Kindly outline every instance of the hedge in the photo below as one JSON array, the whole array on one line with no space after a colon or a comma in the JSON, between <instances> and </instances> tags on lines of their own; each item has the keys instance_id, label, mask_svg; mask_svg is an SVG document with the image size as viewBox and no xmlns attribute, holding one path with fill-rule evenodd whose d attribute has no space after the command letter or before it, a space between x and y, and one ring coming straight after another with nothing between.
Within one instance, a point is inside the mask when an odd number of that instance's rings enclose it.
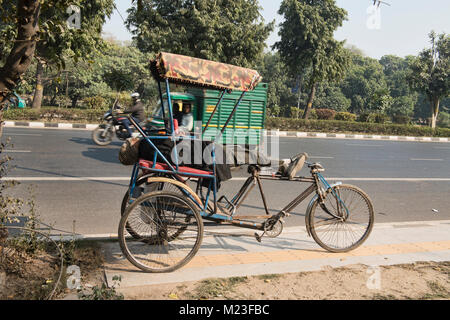
<instances>
[{"instance_id":1,"label":"hedge","mask_svg":"<svg viewBox=\"0 0 450 320\"><path fill-rule=\"evenodd\" d=\"M400 136L425 136L446 137L450 137L450 129L444 128L437 128L433 130L431 127L416 126L410 125L388 124L384 124L357 122L330 120L311 120L284 118L280 118L268 117L266 120L266 127L268 130L273 129L280 129L284 131L318 132L333 133L351 133L374 134Z\"/></svg>"},{"instance_id":2,"label":"hedge","mask_svg":"<svg viewBox=\"0 0 450 320\"><path fill-rule=\"evenodd\" d=\"M27 108L25 109L10 109L3 112L3 120L30 121L55 122L67 121L87 123L86 122L98 123L106 111L99 109L82 109L70 108L44 107L39 110Z\"/></svg>"}]
</instances>

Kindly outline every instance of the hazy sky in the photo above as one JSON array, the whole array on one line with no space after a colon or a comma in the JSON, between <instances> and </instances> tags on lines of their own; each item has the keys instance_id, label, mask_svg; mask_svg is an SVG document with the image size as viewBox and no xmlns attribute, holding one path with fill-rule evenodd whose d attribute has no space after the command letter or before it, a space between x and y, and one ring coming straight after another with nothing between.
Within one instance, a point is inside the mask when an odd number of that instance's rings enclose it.
<instances>
[{"instance_id":1,"label":"hazy sky","mask_svg":"<svg viewBox=\"0 0 450 320\"><path fill-rule=\"evenodd\" d=\"M339 40L347 40L347 44L352 44L363 50L366 55L377 58L387 54L394 54L400 56L405 56L411 54L415 55L424 48L428 46L428 34L432 29L439 33L444 32L448 33L450 28L450 0L385 0L390 6L382 5L380 13L380 29L368 29L367 24L369 17L367 10L373 2L369 0L336 0L337 5L347 10L348 14L348 19L341 28L337 30L335 37ZM115 12L113 17L104 27L104 31L112 34L120 40L131 40L131 35L125 28L119 15ZM267 22L275 19L277 24L281 23L281 18L277 13L281 0L259 0L262 8L262 15ZM131 0L116 0L117 6L123 17L127 18L126 9L130 6ZM278 40L277 30L275 30L266 42L269 46Z\"/></svg>"}]
</instances>

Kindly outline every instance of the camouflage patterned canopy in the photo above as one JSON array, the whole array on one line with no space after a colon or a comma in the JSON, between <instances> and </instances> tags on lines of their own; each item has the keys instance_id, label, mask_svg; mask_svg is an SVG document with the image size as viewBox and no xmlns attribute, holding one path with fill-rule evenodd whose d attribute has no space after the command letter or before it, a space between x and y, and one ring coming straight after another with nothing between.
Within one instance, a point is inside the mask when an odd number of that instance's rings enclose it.
<instances>
[{"instance_id":1,"label":"camouflage patterned canopy","mask_svg":"<svg viewBox=\"0 0 450 320\"><path fill-rule=\"evenodd\" d=\"M198 86L204 87L212 89L227 90L252 91L262 79L258 72L254 70L235 66L186 56L167 53L162 52L157 56L155 60L151 61L151 68L154 78L161 81L167 79L173 83Z\"/></svg>"}]
</instances>

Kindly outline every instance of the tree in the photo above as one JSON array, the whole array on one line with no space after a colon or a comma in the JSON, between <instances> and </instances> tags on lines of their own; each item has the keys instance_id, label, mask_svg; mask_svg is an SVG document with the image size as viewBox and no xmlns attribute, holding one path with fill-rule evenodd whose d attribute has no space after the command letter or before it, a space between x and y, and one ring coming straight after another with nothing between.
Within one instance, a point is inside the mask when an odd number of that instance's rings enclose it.
<instances>
[{"instance_id":1,"label":"tree","mask_svg":"<svg viewBox=\"0 0 450 320\"><path fill-rule=\"evenodd\" d=\"M283 62L282 62L278 53L273 53L269 52L264 55L263 63L258 68L258 70L261 74L264 80L262 80L268 83L267 107L271 110L273 115L288 115L290 108L296 104L296 97L291 88L295 85L295 80L290 77Z\"/></svg>"},{"instance_id":2,"label":"tree","mask_svg":"<svg viewBox=\"0 0 450 320\"><path fill-rule=\"evenodd\" d=\"M5 99L21 80L21 76L25 73L31 63L36 48L36 44L39 34L39 18L41 5L39 0L18 0L16 9L12 7L11 2L4 3L3 0L0 0L1 9L0 14L0 21L16 21L17 31L14 43L9 54L5 60L5 64L0 70L0 107ZM17 12L17 16L10 13L15 11Z\"/></svg>"},{"instance_id":3,"label":"tree","mask_svg":"<svg viewBox=\"0 0 450 320\"><path fill-rule=\"evenodd\" d=\"M408 77L411 88L426 95L430 104L431 110L431 127L435 129L439 110L440 101L449 95L450 85L450 37L444 33L439 35L432 31L429 36L432 47L424 50L410 64L410 71Z\"/></svg>"},{"instance_id":4,"label":"tree","mask_svg":"<svg viewBox=\"0 0 450 320\"><path fill-rule=\"evenodd\" d=\"M66 85L65 77L67 76L67 93L72 101L72 107L76 106L77 102L81 99L93 97L101 97L107 100L108 103L112 103L110 97L119 91L138 91L143 99L147 100L151 97L157 96L156 87L149 70L148 66L149 56L139 51L137 48L129 46L122 46L107 41L104 47L94 54L89 55L84 59L77 62L71 62L66 66L65 75L61 76L63 81L59 86L59 91L64 92Z\"/></svg>"},{"instance_id":5,"label":"tree","mask_svg":"<svg viewBox=\"0 0 450 320\"><path fill-rule=\"evenodd\" d=\"M342 92L339 86L326 83L321 83L318 87L317 93L315 101L316 108L325 108L332 109L338 112L344 112L348 110L351 104L351 100L346 97Z\"/></svg>"},{"instance_id":6,"label":"tree","mask_svg":"<svg viewBox=\"0 0 450 320\"><path fill-rule=\"evenodd\" d=\"M337 7L334 0L283 0L278 13L284 16L284 20L280 25L279 35L281 39L275 43L274 48L278 49L282 59L289 69L290 74L295 78L302 74L308 73L308 86L310 90L308 101L302 118L307 119L312 106L316 91L317 84L323 81L335 81L342 78L349 63L348 51L344 47L344 42L339 42L333 39L333 33L346 20L347 13L344 9Z\"/></svg>"},{"instance_id":7,"label":"tree","mask_svg":"<svg viewBox=\"0 0 450 320\"><path fill-rule=\"evenodd\" d=\"M37 61L35 92L32 107L38 109L41 107L44 89L43 80L45 66L55 66L59 69L63 69L67 59L72 59L77 60L86 56L90 53L97 51L103 46L103 41L101 37L102 26L106 20L111 14L114 8L114 0L80 0L78 4L81 9L81 29L71 29L66 22L68 16L66 10L69 4L67 1L60 1L56 4L52 2L44 2L41 12L41 20L44 21L41 25L42 34L41 39L38 43L35 54Z\"/></svg>"},{"instance_id":8,"label":"tree","mask_svg":"<svg viewBox=\"0 0 450 320\"><path fill-rule=\"evenodd\" d=\"M389 93L392 98L392 105L386 110L388 114L394 117L406 117L411 118L414 112L414 108L418 101L418 94L410 89L408 82L408 67L410 63L414 58L413 56L408 56L403 58L392 55L386 55L381 58L379 62L383 67L386 83L389 90Z\"/></svg>"},{"instance_id":9,"label":"tree","mask_svg":"<svg viewBox=\"0 0 450 320\"><path fill-rule=\"evenodd\" d=\"M128 27L134 35L134 40L138 48L144 52L155 53L164 51L248 67L254 67L261 61L266 40L273 29L273 23L265 24L260 12L260 8L257 0L180 0L176 1L170 0L142 0L127 11L129 14L127 22Z\"/></svg>"},{"instance_id":10,"label":"tree","mask_svg":"<svg viewBox=\"0 0 450 320\"><path fill-rule=\"evenodd\" d=\"M383 96L389 94L389 89L385 79L385 75L383 71L383 67L378 60L360 55L359 53L355 53L351 52L351 63L343 80L339 85L343 94L352 101L349 110L354 113L358 113L376 111L380 109L377 103L383 100ZM374 99L382 99L377 101L371 101Z\"/></svg>"},{"instance_id":11,"label":"tree","mask_svg":"<svg viewBox=\"0 0 450 320\"><path fill-rule=\"evenodd\" d=\"M40 8L39 39L35 47L34 55L37 60L35 90L32 108L40 108L44 90L44 76L45 68L54 66L59 69L63 68L67 58L76 59L82 58L98 48L102 46L101 30L107 16L110 16L114 7L114 0L80 0L76 1L68 0L60 1L40 1ZM3 17L0 21L0 38L6 39L15 38L17 33L14 27L16 18L14 15L6 15L2 14L8 18ZM67 10L70 4L78 5L81 9L81 26L78 30L69 28L67 21L69 17ZM2 9L11 12L16 11L16 4L12 1L3 4ZM5 47L0 50L0 55L3 55L12 46L6 43Z\"/></svg>"}]
</instances>

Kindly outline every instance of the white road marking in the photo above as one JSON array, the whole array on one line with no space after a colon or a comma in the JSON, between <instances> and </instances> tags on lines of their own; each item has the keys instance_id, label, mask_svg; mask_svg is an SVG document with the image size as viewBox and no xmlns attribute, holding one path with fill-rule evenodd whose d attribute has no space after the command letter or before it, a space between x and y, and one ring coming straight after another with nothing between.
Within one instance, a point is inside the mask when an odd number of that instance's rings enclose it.
<instances>
[{"instance_id":1,"label":"white road marking","mask_svg":"<svg viewBox=\"0 0 450 320\"><path fill-rule=\"evenodd\" d=\"M443 161L443 159L432 159L416 158L412 158L409 160L414 161Z\"/></svg>"},{"instance_id":2,"label":"white road marking","mask_svg":"<svg viewBox=\"0 0 450 320\"><path fill-rule=\"evenodd\" d=\"M5 153L29 153L32 151L28 150L4 150Z\"/></svg>"},{"instance_id":3,"label":"white road marking","mask_svg":"<svg viewBox=\"0 0 450 320\"><path fill-rule=\"evenodd\" d=\"M10 177L6 178L3 178L3 180L9 181L13 180L18 181L129 181L131 177Z\"/></svg>"},{"instance_id":4,"label":"white road marking","mask_svg":"<svg viewBox=\"0 0 450 320\"><path fill-rule=\"evenodd\" d=\"M326 177L326 180L333 180L354 181L385 181L404 182L441 182L450 181L450 178L358 178L330 177Z\"/></svg>"},{"instance_id":5,"label":"white road marking","mask_svg":"<svg viewBox=\"0 0 450 320\"><path fill-rule=\"evenodd\" d=\"M433 148L440 149L449 149L450 151L450 147L435 147Z\"/></svg>"},{"instance_id":6,"label":"white road marking","mask_svg":"<svg viewBox=\"0 0 450 320\"><path fill-rule=\"evenodd\" d=\"M320 156L310 156L307 158L322 159L334 159L334 157Z\"/></svg>"},{"instance_id":7,"label":"white road marking","mask_svg":"<svg viewBox=\"0 0 450 320\"><path fill-rule=\"evenodd\" d=\"M369 144L354 144L346 143L346 145L351 146L355 146L370 147L382 147L385 145Z\"/></svg>"},{"instance_id":8,"label":"white road marking","mask_svg":"<svg viewBox=\"0 0 450 320\"><path fill-rule=\"evenodd\" d=\"M21 136L42 136L42 134L20 134L18 133L10 134L6 132L5 131L5 135L6 137Z\"/></svg>"},{"instance_id":9,"label":"white road marking","mask_svg":"<svg viewBox=\"0 0 450 320\"><path fill-rule=\"evenodd\" d=\"M9 181L13 180L18 181L69 181L67 182L74 181L72 182L81 181L129 181L131 177L6 177L1 179L5 181ZM384 178L362 177L324 177L329 181L333 180L352 181L378 181L413 182L443 182L450 181L450 178ZM237 177L232 179L228 181L243 181L247 180L247 177Z\"/></svg>"}]
</instances>

